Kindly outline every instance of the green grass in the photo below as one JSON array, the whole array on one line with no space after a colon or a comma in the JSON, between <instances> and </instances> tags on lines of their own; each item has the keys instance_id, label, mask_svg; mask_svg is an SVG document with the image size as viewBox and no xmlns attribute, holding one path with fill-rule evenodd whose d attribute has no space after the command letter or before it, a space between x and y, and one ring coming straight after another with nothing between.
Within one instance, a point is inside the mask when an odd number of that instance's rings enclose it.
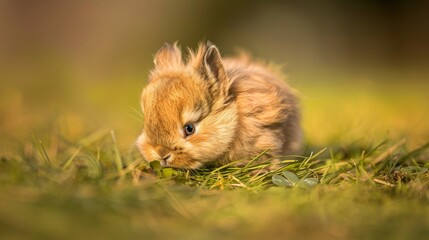
<instances>
[{"instance_id":1,"label":"green grass","mask_svg":"<svg viewBox=\"0 0 429 240\"><path fill-rule=\"evenodd\" d=\"M260 161L257 155L244 167L227 166L195 170L160 169L157 163L145 163L131 142L139 133L126 127L142 121L134 110L125 113L134 117L111 117L106 119L114 121L121 118L120 124L105 128L96 123L88 124L85 113L65 112L56 117L44 119L45 125L29 124L29 128L17 132L12 118L5 120L11 130L2 129L0 160L0 239L132 239L136 238L187 239L236 239L241 238L262 239L317 239L419 239L429 235L429 127L424 120L429 113L426 102L426 89L417 84L410 95L401 95L403 88L393 88L384 95L378 94L378 86L370 87L363 85L343 89L339 86L322 88L311 85L301 87L304 97L303 125L306 137L303 156L284 156L278 169L269 171L270 161ZM3 109L4 116L18 115L19 106L11 102L11 107ZM95 114L124 107L105 104L107 109L100 109ZM103 89L108 96L113 90Z\"/></svg>"},{"instance_id":2,"label":"green grass","mask_svg":"<svg viewBox=\"0 0 429 240\"><path fill-rule=\"evenodd\" d=\"M12 158L2 158L0 164L0 232L4 239L51 238L143 238L147 237L200 239L225 237L233 239L237 237L260 238L268 236L277 238L288 237L304 237L328 239L337 238L416 238L429 233L429 179L428 166L429 144L408 150L406 141L386 142L368 148L322 149L303 156L292 156L282 159L283 166L276 170L257 172L271 163L252 161L244 167L225 166L214 169L188 170L161 169L155 164L146 164L135 151L119 154L114 132L97 133L74 144L57 142L58 151L55 158L48 155L49 147L35 138L34 143L26 145ZM272 180L273 176L281 176L284 170L296 173L299 178L317 178L319 183L313 187L277 187Z\"/></svg>"}]
</instances>

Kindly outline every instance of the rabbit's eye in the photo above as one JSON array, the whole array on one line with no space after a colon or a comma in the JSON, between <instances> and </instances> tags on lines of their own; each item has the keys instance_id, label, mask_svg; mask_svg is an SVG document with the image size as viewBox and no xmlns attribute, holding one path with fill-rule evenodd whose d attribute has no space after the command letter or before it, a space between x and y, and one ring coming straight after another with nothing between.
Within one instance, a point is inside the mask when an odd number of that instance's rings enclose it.
<instances>
[{"instance_id":1,"label":"rabbit's eye","mask_svg":"<svg viewBox=\"0 0 429 240\"><path fill-rule=\"evenodd\" d=\"M186 136L192 135L195 131L195 126L192 124L186 124L184 127L184 132Z\"/></svg>"}]
</instances>

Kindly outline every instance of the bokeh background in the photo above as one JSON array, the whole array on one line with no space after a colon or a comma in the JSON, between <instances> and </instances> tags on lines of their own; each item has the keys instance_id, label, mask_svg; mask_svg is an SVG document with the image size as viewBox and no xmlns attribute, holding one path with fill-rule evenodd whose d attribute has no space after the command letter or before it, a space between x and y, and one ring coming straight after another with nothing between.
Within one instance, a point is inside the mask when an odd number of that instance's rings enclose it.
<instances>
[{"instance_id":1,"label":"bokeh background","mask_svg":"<svg viewBox=\"0 0 429 240\"><path fill-rule=\"evenodd\" d=\"M139 97L152 63L152 56L164 43L178 41L182 48L195 48L200 40L210 40L218 46L224 56L231 56L239 49L248 50L257 59L262 59L282 65L290 83L302 92L303 122L307 143L311 145L348 144L352 142L375 142L387 139L406 137L417 144L429 140L429 26L429 1L342 1L338 0L320 1L258 1L194 0L172 1L163 0L151 1L128 0L124 1L28 1L2 0L0 4L0 141L2 151L7 151L11 144L33 137L50 139L48 133L55 132L72 142L100 129L115 129L121 149L131 147L142 126L142 118L139 114Z\"/></svg>"}]
</instances>

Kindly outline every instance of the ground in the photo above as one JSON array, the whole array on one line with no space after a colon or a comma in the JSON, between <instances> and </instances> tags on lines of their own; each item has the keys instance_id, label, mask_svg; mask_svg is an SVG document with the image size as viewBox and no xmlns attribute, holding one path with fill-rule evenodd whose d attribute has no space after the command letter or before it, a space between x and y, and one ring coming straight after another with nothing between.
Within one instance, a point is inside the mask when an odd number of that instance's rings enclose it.
<instances>
[{"instance_id":1,"label":"ground","mask_svg":"<svg viewBox=\"0 0 429 240\"><path fill-rule=\"evenodd\" d=\"M241 169L232 166L196 171L179 171L172 169L159 169L156 164L146 164L133 146L133 141L139 133L142 119L138 107L139 85L118 84L113 80L101 86L96 82L76 87L81 90L78 96L67 91L66 95L56 92L10 87L2 95L1 113L2 118L0 164L0 238L5 239L62 239L67 238L116 239L147 238L212 239L263 238L286 239L414 239L429 236L429 126L428 83L421 81L414 82L377 80L346 81L342 75L328 81L322 78L320 82L291 80L301 93L305 140L303 156L286 156L282 159L285 165L281 169L256 175L254 170L266 166L256 161ZM289 179L292 172L304 182L308 178L316 179L315 185L295 184ZM286 187L272 179L289 182ZM58 103L51 99L61 99Z\"/></svg>"}]
</instances>

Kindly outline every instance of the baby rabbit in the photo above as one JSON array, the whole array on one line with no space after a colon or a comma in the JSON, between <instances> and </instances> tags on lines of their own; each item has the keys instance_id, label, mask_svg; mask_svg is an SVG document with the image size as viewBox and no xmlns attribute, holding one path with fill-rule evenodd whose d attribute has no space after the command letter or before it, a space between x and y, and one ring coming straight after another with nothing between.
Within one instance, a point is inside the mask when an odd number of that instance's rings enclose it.
<instances>
[{"instance_id":1,"label":"baby rabbit","mask_svg":"<svg viewBox=\"0 0 429 240\"><path fill-rule=\"evenodd\" d=\"M181 51L176 44L165 44L156 54L154 60L155 66L150 74L148 83L141 95L141 104L144 115L143 131L137 141L137 145L143 156L148 161L160 160L162 166L194 169L206 165L220 165L239 160L245 161L269 149L268 156L274 157L295 152L300 148L301 139L300 116L297 97L294 90L285 83L277 72L262 64L254 62L247 56L222 59L217 47L209 43L200 45L196 53L189 49L189 56L185 62L182 58Z\"/></svg>"}]
</instances>

